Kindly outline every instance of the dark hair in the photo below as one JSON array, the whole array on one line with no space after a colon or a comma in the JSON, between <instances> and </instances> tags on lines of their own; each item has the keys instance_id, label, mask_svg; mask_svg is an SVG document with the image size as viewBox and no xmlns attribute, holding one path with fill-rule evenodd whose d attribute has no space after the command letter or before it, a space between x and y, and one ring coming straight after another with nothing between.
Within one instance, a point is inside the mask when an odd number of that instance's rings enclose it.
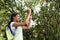
<instances>
[{"instance_id":1,"label":"dark hair","mask_svg":"<svg viewBox=\"0 0 60 40\"><path fill-rule=\"evenodd\" d=\"M11 16L10 21L12 22L13 21L13 17L14 17L19 13L13 13Z\"/></svg>"},{"instance_id":2,"label":"dark hair","mask_svg":"<svg viewBox=\"0 0 60 40\"><path fill-rule=\"evenodd\" d=\"M10 22L7 24L10 25L10 24L13 20L13 16L14 17L18 14L20 13L12 13L10 18Z\"/></svg>"}]
</instances>

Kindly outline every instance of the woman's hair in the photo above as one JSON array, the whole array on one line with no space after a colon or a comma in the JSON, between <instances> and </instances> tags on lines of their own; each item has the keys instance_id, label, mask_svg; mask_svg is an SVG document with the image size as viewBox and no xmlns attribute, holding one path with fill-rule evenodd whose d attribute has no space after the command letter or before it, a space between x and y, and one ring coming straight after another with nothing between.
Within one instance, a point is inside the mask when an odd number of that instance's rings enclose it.
<instances>
[{"instance_id":1,"label":"woman's hair","mask_svg":"<svg viewBox=\"0 0 60 40\"><path fill-rule=\"evenodd\" d=\"M12 21L13 23L13 17L14 17L18 14L20 13L12 13L10 18L10 22L8 24L9 26Z\"/></svg>"},{"instance_id":2,"label":"woman's hair","mask_svg":"<svg viewBox=\"0 0 60 40\"><path fill-rule=\"evenodd\" d=\"M13 17L14 17L19 13L13 13L11 16L10 21L12 22L13 21Z\"/></svg>"}]
</instances>

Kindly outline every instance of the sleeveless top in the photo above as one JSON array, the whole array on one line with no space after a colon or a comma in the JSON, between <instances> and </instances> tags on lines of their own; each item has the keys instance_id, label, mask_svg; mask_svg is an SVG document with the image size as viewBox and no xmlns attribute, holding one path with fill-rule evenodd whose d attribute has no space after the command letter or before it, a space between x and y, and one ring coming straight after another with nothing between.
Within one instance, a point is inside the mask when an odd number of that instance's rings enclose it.
<instances>
[{"instance_id":1,"label":"sleeveless top","mask_svg":"<svg viewBox=\"0 0 60 40\"><path fill-rule=\"evenodd\" d=\"M14 23L15 22L11 22L10 25L12 31L14 35L14 39L12 40L23 40L23 36L22 27L20 26L19 25L16 30L16 27L12 26Z\"/></svg>"}]
</instances>

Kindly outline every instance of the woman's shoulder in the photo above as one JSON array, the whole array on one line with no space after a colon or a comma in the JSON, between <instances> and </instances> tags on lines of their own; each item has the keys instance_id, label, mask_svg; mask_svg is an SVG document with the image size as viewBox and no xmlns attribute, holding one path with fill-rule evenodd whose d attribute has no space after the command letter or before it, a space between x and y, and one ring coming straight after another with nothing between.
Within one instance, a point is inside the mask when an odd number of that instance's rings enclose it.
<instances>
[{"instance_id":1,"label":"woman's shoulder","mask_svg":"<svg viewBox=\"0 0 60 40\"><path fill-rule=\"evenodd\" d=\"M11 26L16 22L11 22L10 25Z\"/></svg>"},{"instance_id":2,"label":"woman's shoulder","mask_svg":"<svg viewBox=\"0 0 60 40\"><path fill-rule=\"evenodd\" d=\"M16 22L14 22L9 23L12 24Z\"/></svg>"}]
</instances>

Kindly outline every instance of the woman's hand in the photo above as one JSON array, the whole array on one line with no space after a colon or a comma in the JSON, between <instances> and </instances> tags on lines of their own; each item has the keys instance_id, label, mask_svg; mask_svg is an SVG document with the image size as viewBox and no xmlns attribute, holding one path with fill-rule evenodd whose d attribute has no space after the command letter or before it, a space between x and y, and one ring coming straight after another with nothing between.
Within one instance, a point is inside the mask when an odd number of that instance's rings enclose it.
<instances>
[{"instance_id":1,"label":"woman's hand","mask_svg":"<svg viewBox=\"0 0 60 40\"><path fill-rule=\"evenodd\" d=\"M28 14L32 15L31 14L31 10L32 9L28 8Z\"/></svg>"}]
</instances>

